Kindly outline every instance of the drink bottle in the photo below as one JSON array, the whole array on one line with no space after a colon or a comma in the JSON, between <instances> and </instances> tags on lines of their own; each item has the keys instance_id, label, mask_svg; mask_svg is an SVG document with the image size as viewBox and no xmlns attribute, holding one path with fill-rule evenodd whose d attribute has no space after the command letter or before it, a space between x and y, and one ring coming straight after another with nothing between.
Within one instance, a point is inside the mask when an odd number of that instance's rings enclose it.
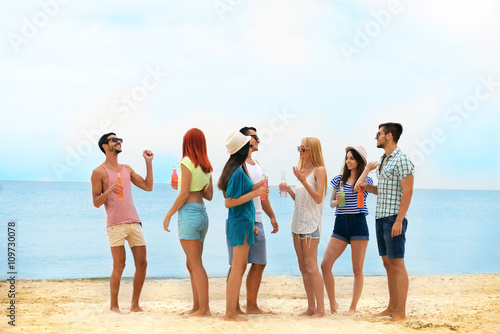
<instances>
[{"instance_id":1,"label":"drink bottle","mask_svg":"<svg viewBox=\"0 0 500 334\"><path fill-rule=\"evenodd\" d=\"M174 166L173 165L173 170L171 180L171 184L173 189L178 189L178 175L176 171L176 167Z\"/></svg>"},{"instance_id":2,"label":"drink bottle","mask_svg":"<svg viewBox=\"0 0 500 334\"><path fill-rule=\"evenodd\" d=\"M268 183L268 177L264 175L263 176L264 183L263 186L265 188L269 188ZM268 197L264 195L261 195L260 199L262 200L266 200Z\"/></svg>"},{"instance_id":3,"label":"drink bottle","mask_svg":"<svg viewBox=\"0 0 500 334\"><path fill-rule=\"evenodd\" d=\"M364 206L364 191L360 189L360 190L357 195L357 208L363 208Z\"/></svg>"},{"instance_id":4,"label":"drink bottle","mask_svg":"<svg viewBox=\"0 0 500 334\"><path fill-rule=\"evenodd\" d=\"M340 207L344 207L345 205L345 195L343 181L340 181L340 186L339 188L341 196L342 194L342 199L339 201L338 206Z\"/></svg>"},{"instance_id":5,"label":"drink bottle","mask_svg":"<svg viewBox=\"0 0 500 334\"><path fill-rule=\"evenodd\" d=\"M279 186L280 193L280 197L286 197L287 195L287 185L285 177L285 171L282 171L282 175L281 182Z\"/></svg>"},{"instance_id":6,"label":"drink bottle","mask_svg":"<svg viewBox=\"0 0 500 334\"><path fill-rule=\"evenodd\" d=\"M121 190L121 192L117 194L117 199L123 199L123 187L121 181L121 177L120 173L117 173L117 183L119 186Z\"/></svg>"}]
</instances>

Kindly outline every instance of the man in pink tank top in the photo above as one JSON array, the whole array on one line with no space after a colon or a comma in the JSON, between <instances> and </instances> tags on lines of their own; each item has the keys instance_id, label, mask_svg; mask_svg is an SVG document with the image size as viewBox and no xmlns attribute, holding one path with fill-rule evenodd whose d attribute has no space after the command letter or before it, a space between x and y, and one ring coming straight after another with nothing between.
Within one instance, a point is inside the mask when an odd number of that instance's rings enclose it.
<instances>
[{"instance_id":1,"label":"man in pink tank top","mask_svg":"<svg viewBox=\"0 0 500 334\"><path fill-rule=\"evenodd\" d=\"M105 162L94 170L91 177L93 201L94 206L98 208L104 204L107 215L107 229L113 260L113 268L110 280L111 305L110 310L119 313L118 295L121 277L124 269L126 256L124 244L126 239L133 253L136 270L133 283L133 292L130 312L141 312L142 308L139 305L140 294L145 280L147 264L146 255L146 247L141 224L132 199L131 183L140 188L147 191L153 191L153 174L152 161L154 156L151 151L145 150L143 154L146 163L147 173L145 180L128 165L122 165L118 163L118 155L122 150L122 139L116 137L116 133L109 133L102 136L98 143L100 149L106 156Z\"/></svg>"}]
</instances>

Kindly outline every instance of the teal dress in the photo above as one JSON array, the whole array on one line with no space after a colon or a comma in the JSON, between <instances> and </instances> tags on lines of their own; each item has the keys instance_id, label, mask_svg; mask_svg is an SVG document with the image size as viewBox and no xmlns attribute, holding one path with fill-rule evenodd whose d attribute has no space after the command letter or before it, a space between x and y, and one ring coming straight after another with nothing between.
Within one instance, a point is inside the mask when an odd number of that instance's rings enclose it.
<instances>
[{"instance_id":1,"label":"teal dress","mask_svg":"<svg viewBox=\"0 0 500 334\"><path fill-rule=\"evenodd\" d=\"M248 245L254 245L254 239L255 209L253 200L248 200L250 201L237 206L229 208L228 217L227 233L230 247L245 245L244 244L246 234ZM252 191L253 183L249 177L245 173L241 167L238 167L232 174L229 179L225 197L238 198Z\"/></svg>"}]
</instances>

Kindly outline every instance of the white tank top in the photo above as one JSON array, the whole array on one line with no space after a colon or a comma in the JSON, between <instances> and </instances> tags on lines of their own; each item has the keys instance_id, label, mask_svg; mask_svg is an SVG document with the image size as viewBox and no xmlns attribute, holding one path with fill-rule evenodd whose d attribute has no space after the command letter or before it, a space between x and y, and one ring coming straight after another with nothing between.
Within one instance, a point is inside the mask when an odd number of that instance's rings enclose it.
<instances>
[{"instance_id":1,"label":"white tank top","mask_svg":"<svg viewBox=\"0 0 500 334\"><path fill-rule=\"evenodd\" d=\"M321 232L322 213L324 201L324 195L322 202L318 204L308 192L299 180L295 188L295 206L291 226L292 233L299 234L307 234L315 232L317 229ZM315 190L317 191L317 184L314 178L314 170L306 179L307 183Z\"/></svg>"},{"instance_id":2,"label":"white tank top","mask_svg":"<svg viewBox=\"0 0 500 334\"><path fill-rule=\"evenodd\" d=\"M262 181L262 169L258 163L255 160L251 159L254 163L254 165L248 164L250 163L245 163L246 165L247 171L251 180L254 184L258 182ZM262 205L261 203L260 196L253 198L255 209L255 222L262 222Z\"/></svg>"}]
</instances>

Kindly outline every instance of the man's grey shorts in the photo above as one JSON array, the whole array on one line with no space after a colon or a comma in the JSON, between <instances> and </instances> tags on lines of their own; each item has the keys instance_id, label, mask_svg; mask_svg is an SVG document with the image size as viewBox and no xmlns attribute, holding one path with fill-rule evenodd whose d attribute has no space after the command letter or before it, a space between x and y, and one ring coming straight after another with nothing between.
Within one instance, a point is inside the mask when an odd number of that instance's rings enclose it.
<instances>
[{"instance_id":1,"label":"man's grey shorts","mask_svg":"<svg viewBox=\"0 0 500 334\"><path fill-rule=\"evenodd\" d=\"M259 230L258 234L255 237L255 244L250 247L248 257L248 263L253 263L262 265L266 265L267 263L266 241L263 224L260 222L255 222L255 225ZM229 242L227 238L227 233L226 238L228 250L229 260L229 265L231 265L233 252L232 251L232 247L229 246ZM227 219L226 221L226 227L227 225Z\"/></svg>"}]
</instances>

